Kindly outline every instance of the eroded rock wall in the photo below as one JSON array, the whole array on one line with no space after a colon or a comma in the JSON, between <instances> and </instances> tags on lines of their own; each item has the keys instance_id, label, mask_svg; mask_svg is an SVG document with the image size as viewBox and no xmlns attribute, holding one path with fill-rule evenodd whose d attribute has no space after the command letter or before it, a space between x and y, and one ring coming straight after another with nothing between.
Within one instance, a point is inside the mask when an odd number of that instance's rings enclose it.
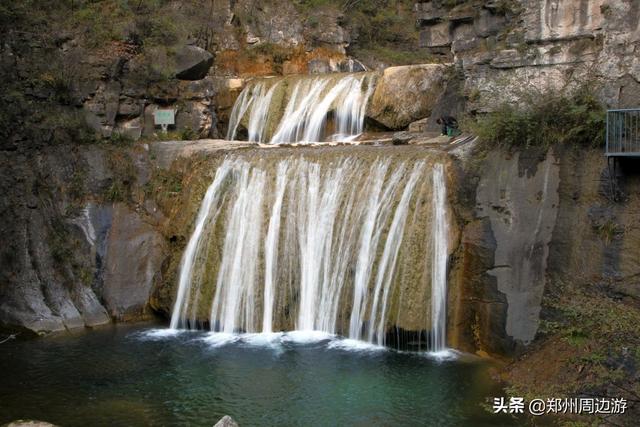
<instances>
[{"instance_id":1,"label":"eroded rock wall","mask_svg":"<svg viewBox=\"0 0 640 427\"><path fill-rule=\"evenodd\" d=\"M473 188L467 221L463 227L460 246L453 260L450 276L451 287L460 289L461 298L452 300L450 319L452 345L469 350L482 350L492 354L511 355L522 350L534 340L540 331L544 295L564 283L607 283L618 297L638 301L640 247L637 243L640 230L637 192L640 181L632 162L623 163L616 181L621 187L616 190L615 183L610 180L606 160L599 150L556 147L547 151L527 150L510 153L491 152L475 166L477 172L466 176L459 195L464 194L464 186L469 185ZM622 192L617 202L613 197L617 190Z\"/></svg>"},{"instance_id":2,"label":"eroded rock wall","mask_svg":"<svg viewBox=\"0 0 640 427\"><path fill-rule=\"evenodd\" d=\"M421 28L421 46L458 65L465 77L465 90L470 110L482 112L491 110L504 101L517 100L520 93L548 88L557 89L586 82L595 82L602 98L609 105L623 108L637 106L637 98L633 99L640 89L640 64L637 53L640 46L640 4L631 0L522 0L485 2L465 1L452 8L446 1L433 0L416 4L415 11L418 24Z\"/></svg>"},{"instance_id":3,"label":"eroded rock wall","mask_svg":"<svg viewBox=\"0 0 640 427\"><path fill-rule=\"evenodd\" d=\"M2 174L2 233L3 242L0 273L0 328L41 333L101 325L116 320L142 319L149 317L148 301L151 288L159 273L165 250L165 242L158 229L161 219L150 205L114 201L118 191L138 191L149 179L148 159L144 151L129 150L125 155L97 147L51 147L15 162L15 155L2 154L0 161L4 170L11 173ZM113 162L131 162L131 170L127 171L113 165Z\"/></svg>"}]
</instances>

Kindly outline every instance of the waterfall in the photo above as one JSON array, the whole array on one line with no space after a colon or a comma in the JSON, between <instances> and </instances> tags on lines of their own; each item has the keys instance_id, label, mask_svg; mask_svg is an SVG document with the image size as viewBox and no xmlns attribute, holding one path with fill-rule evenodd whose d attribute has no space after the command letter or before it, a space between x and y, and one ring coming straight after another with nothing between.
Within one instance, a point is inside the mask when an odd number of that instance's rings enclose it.
<instances>
[{"instance_id":1,"label":"waterfall","mask_svg":"<svg viewBox=\"0 0 640 427\"><path fill-rule=\"evenodd\" d=\"M227 175L230 171L232 167L231 163L225 162L217 171L213 181L207 190L197 216L195 228L183 254L181 262L179 278L178 291L173 312L171 318L170 327L174 329L180 327L188 327L187 322L188 296L190 293L193 280L194 282L193 271L196 258L196 254L199 249L205 225L212 215L217 216L218 209L212 212L220 196L220 188Z\"/></svg>"},{"instance_id":2,"label":"waterfall","mask_svg":"<svg viewBox=\"0 0 640 427\"><path fill-rule=\"evenodd\" d=\"M224 242L223 255L217 280L215 295L211 311L210 319L215 322L215 329L223 332L230 333L241 331L251 327L254 323L257 263L252 261L257 259L258 255L262 217L262 205L266 175L263 170L252 168L242 167L234 171L234 176L238 189L237 195L231 203L227 220L227 231Z\"/></svg>"},{"instance_id":3,"label":"waterfall","mask_svg":"<svg viewBox=\"0 0 640 427\"><path fill-rule=\"evenodd\" d=\"M380 344L384 344L385 321L391 283L393 276L401 243L408 210L409 202L417 181L422 171L423 167L423 163L418 163L414 167L412 172L404 189L391 224L386 242L385 242L383 254L379 262L373 295L374 298L371 310L371 317L368 337L368 341ZM376 329L376 321L379 323Z\"/></svg>"},{"instance_id":4,"label":"waterfall","mask_svg":"<svg viewBox=\"0 0 640 427\"><path fill-rule=\"evenodd\" d=\"M267 121L267 117L272 98L275 91L279 87L279 82L268 89L261 85L258 93L255 98L249 120L248 136L250 141L261 142L263 141L264 134Z\"/></svg>"},{"instance_id":5,"label":"waterfall","mask_svg":"<svg viewBox=\"0 0 640 427\"><path fill-rule=\"evenodd\" d=\"M267 142L271 144L320 142L327 141L350 141L363 132L365 112L368 101L375 87L375 75L371 73L354 73L343 75L333 75L259 80L248 83L234 104L231 114L227 139L232 140L237 137L239 128L244 125L248 132L248 140L255 142ZM279 111L284 104L284 111ZM280 96L273 96L280 92Z\"/></svg>"},{"instance_id":6,"label":"waterfall","mask_svg":"<svg viewBox=\"0 0 640 427\"><path fill-rule=\"evenodd\" d=\"M384 224L390 211L387 206L390 202L403 171L402 169L397 169L387 184L384 193L383 188L384 178L389 165L389 162L380 162L371 176L371 188L367 188L368 195L367 207L362 227L360 242L355 275L353 305L350 320L349 337L353 339L361 339L365 312L367 305L367 291L371 273L375 259L375 251L378 245L378 241L382 233Z\"/></svg>"},{"instance_id":7,"label":"waterfall","mask_svg":"<svg viewBox=\"0 0 640 427\"><path fill-rule=\"evenodd\" d=\"M270 334L273 330L273 310L275 286L277 266L278 244L278 240L281 220L281 210L286 186L287 172L289 167L288 163L284 162L278 165L275 202L272 208L264 250L265 254L265 274L264 297L263 322L262 331Z\"/></svg>"},{"instance_id":8,"label":"waterfall","mask_svg":"<svg viewBox=\"0 0 640 427\"><path fill-rule=\"evenodd\" d=\"M227 135L227 140L233 140L240 124L240 120L242 119L262 88L262 84L255 84L257 85L248 86L243 90L235 102L230 116L229 127Z\"/></svg>"},{"instance_id":9,"label":"waterfall","mask_svg":"<svg viewBox=\"0 0 640 427\"><path fill-rule=\"evenodd\" d=\"M430 335L428 349L445 348L447 244L448 230L444 166L426 152L382 156L353 152L338 156L306 150L305 154L274 154L257 159L250 156L235 155L224 158L216 168L216 173L206 192L181 262L177 294L172 314L171 328L182 328L209 324L212 330L228 333L247 332L269 332L285 330L321 331L388 346L388 337L397 329Z\"/></svg>"},{"instance_id":10,"label":"waterfall","mask_svg":"<svg viewBox=\"0 0 640 427\"><path fill-rule=\"evenodd\" d=\"M433 258L432 275L432 291L431 304L432 330L430 348L434 351L440 351L446 349L446 310L447 288L447 268L448 252L447 237L449 233L446 211L446 184L443 165L437 163L433 169L433 202L432 241L433 247L432 254Z\"/></svg>"}]
</instances>

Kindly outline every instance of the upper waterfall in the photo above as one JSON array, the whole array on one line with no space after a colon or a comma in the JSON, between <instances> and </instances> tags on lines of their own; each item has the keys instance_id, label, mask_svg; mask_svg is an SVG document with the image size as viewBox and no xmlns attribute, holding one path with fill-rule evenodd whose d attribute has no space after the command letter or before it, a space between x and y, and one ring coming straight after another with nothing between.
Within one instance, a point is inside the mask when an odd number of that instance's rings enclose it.
<instances>
[{"instance_id":1,"label":"upper waterfall","mask_svg":"<svg viewBox=\"0 0 640 427\"><path fill-rule=\"evenodd\" d=\"M194 230L182 258L177 295L171 321L171 328L204 326L219 332L270 332L284 330L322 331L382 345L400 345L403 340L413 346L438 350L445 348L447 243L448 235L445 169L435 155L408 148L397 154L391 150L382 156L353 147L353 151L336 157L319 150L298 154L272 152L260 158L239 155L226 157L218 166L197 215Z\"/></svg>"},{"instance_id":2,"label":"upper waterfall","mask_svg":"<svg viewBox=\"0 0 640 427\"><path fill-rule=\"evenodd\" d=\"M350 141L363 132L365 112L368 101L375 87L376 73L351 73L349 74L333 74L318 76L303 76L259 79L248 83L234 104L230 118L227 139L232 140L238 138L240 128L246 129L246 137L249 141L273 144L336 141Z\"/></svg>"}]
</instances>

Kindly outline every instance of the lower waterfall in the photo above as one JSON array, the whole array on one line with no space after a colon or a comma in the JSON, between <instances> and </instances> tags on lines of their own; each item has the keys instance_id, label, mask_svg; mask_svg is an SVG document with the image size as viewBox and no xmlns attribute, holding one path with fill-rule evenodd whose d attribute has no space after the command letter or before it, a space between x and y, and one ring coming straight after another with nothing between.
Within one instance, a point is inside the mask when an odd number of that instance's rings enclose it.
<instances>
[{"instance_id":1,"label":"lower waterfall","mask_svg":"<svg viewBox=\"0 0 640 427\"><path fill-rule=\"evenodd\" d=\"M180 267L177 293L171 319L171 328L204 328L227 333L267 333L290 330L321 331L375 344L437 351L446 348L446 287L449 229L448 225L445 166L427 155L417 156L387 155L356 155L332 156L294 154L256 159L241 155L227 156L220 163L202 201L192 234L184 251Z\"/></svg>"}]
</instances>

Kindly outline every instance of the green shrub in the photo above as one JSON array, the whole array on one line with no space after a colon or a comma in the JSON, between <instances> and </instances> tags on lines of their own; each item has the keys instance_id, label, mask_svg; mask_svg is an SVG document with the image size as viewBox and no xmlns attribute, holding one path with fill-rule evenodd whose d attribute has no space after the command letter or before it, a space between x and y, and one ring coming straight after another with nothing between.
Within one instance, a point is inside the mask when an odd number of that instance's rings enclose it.
<instances>
[{"instance_id":1,"label":"green shrub","mask_svg":"<svg viewBox=\"0 0 640 427\"><path fill-rule=\"evenodd\" d=\"M157 196L168 197L176 194L182 192L182 175L178 172L173 170L155 169L150 179L145 186L145 193L148 197Z\"/></svg>"},{"instance_id":2,"label":"green shrub","mask_svg":"<svg viewBox=\"0 0 640 427\"><path fill-rule=\"evenodd\" d=\"M416 27L413 9L416 0L297 0L295 4L304 16L308 16L306 24L311 28L317 28L322 26L321 12L331 10L340 14L339 23L348 30L351 36L351 42L348 48L348 53L357 56L363 55L395 65L422 63L433 59L418 49L418 43L419 33Z\"/></svg>"},{"instance_id":3,"label":"green shrub","mask_svg":"<svg viewBox=\"0 0 640 427\"><path fill-rule=\"evenodd\" d=\"M198 135L197 134L193 129L188 127L183 127L185 128L181 128L178 132L179 139L185 141L198 139Z\"/></svg>"},{"instance_id":4,"label":"green shrub","mask_svg":"<svg viewBox=\"0 0 640 427\"><path fill-rule=\"evenodd\" d=\"M371 49L354 49L354 52L357 57L361 59L369 57L394 65L409 65L419 63L432 63L438 61L430 54L420 50L415 50L409 51L382 46L378 46Z\"/></svg>"},{"instance_id":5,"label":"green shrub","mask_svg":"<svg viewBox=\"0 0 640 427\"><path fill-rule=\"evenodd\" d=\"M598 100L590 86L586 85L569 92L541 92L537 91L524 95L517 104L504 103L494 112L478 117L470 123L471 131L477 135L481 141L490 147L518 148L533 147L547 147L555 143L572 144L587 146L598 146L603 144L606 118L604 106Z\"/></svg>"},{"instance_id":6,"label":"green shrub","mask_svg":"<svg viewBox=\"0 0 640 427\"><path fill-rule=\"evenodd\" d=\"M134 141L130 136L124 133L118 132L113 132L109 138L110 142L114 145L121 146L129 146L133 145Z\"/></svg>"},{"instance_id":7,"label":"green shrub","mask_svg":"<svg viewBox=\"0 0 640 427\"><path fill-rule=\"evenodd\" d=\"M127 151L113 149L108 155L107 162L109 168L113 175L110 186L106 188L103 194L104 199L111 202L121 202L130 200L132 193L132 187L136 180L136 169L133 159Z\"/></svg>"}]
</instances>

